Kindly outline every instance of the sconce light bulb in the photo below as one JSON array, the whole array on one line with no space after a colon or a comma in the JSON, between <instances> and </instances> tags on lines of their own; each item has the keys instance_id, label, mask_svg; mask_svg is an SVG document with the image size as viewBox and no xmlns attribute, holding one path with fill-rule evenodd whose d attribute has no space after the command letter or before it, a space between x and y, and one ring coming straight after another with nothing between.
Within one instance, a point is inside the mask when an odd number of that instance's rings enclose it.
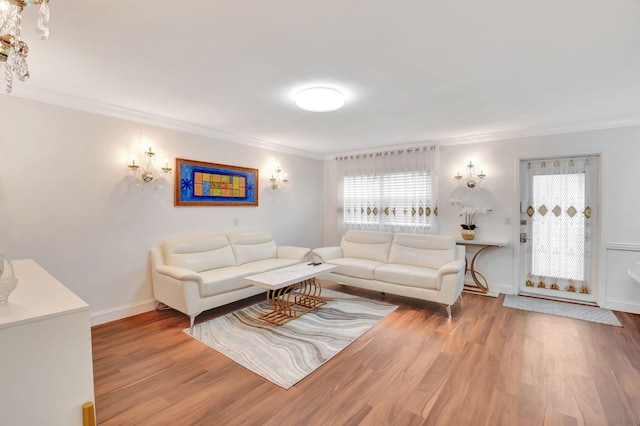
<instances>
[{"instance_id":1,"label":"sconce light bulb","mask_svg":"<svg viewBox=\"0 0 640 426\"><path fill-rule=\"evenodd\" d=\"M132 159L131 162L132 163L128 165L129 171L133 174L137 174L139 169L139 166L135 164L135 159Z\"/></svg>"},{"instance_id":2,"label":"sconce light bulb","mask_svg":"<svg viewBox=\"0 0 640 426\"><path fill-rule=\"evenodd\" d=\"M148 151L147 151L144 153L146 157L150 160L155 157L155 152L153 152L151 146L149 146Z\"/></svg>"}]
</instances>

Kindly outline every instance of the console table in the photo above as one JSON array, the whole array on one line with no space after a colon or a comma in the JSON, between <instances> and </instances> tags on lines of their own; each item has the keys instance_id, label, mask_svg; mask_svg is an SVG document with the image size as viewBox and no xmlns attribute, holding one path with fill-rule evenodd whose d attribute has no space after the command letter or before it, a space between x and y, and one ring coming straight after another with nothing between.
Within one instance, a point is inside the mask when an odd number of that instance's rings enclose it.
<instances>
[{"instance_id":1,"label":"console table","mask_svg":"<svg viewBox=\"0 0 640 426\"><path fill-rule=\"evenodd\" d=\"M83 405L94 400L92 353L89 308L87 304L58 281L32 259L11 261L18 284L6 303L0 307L0 425L83 425Z\"/></svg>"},{"instance_id":2,"label":"console table","mask_svg":"<svg viewBox=\"0 0 640 426\"><path fill-rule=\"evenodd\" d=\"M487 294L489 291L489 285L485 276L476 269L476 262L480 254L493 247L503 247L509 245L508 241L489 240L472 240L456 239L456 243L459 244L469 246L478 246L479 248L472 257L470 264L465 258L465 272L469 272L470 276L474 283L465 283L463 290L467 292L482 294Z\"/></svg>"}]
</instances>

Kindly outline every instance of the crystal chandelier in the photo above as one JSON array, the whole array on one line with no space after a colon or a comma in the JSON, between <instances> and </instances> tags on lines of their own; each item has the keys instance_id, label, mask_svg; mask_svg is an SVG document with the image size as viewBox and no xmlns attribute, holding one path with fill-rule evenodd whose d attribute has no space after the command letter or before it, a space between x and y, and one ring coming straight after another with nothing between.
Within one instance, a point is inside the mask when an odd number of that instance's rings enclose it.
<instances>
[{"instance_id":1,"label":"crystal chandelier","mask_svg":"<svg viewBox=\"0 0 640 426\"><path fill-rule=\"evenodd\" d=\"M4 62L0 71L3 75L6 83L6 92L10 94L12 90L14 75L21 81L26 81L29 77L29 72L26 60L28 53L28 46L21 38L21 22L22 18L21 14L24 8L33 4L40 4L39 18L37 24L37 32L43 41L49 37L49 11L48 0L0 0L0 63Z\"/></svg>"}]
</instances>

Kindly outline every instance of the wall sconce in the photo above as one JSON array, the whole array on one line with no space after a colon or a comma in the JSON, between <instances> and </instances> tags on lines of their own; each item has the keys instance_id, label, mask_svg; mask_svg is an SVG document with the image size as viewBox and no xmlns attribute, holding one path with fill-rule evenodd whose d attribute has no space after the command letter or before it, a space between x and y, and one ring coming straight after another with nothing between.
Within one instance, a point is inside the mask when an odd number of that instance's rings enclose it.
<instances>
[{"instance_id":1,"label":"wall sconce","mask_svg":"<svg viewBox=\"0 0 640 426\"><path fill-rule=\"evenodd\" d=\"M284 188L284 187L289 181L287 174L281 169L280 165L277 165L274 172L269 179L271 189L274 191Z\"/></svg>"},{"instance_id":2,"label":"wall sconce","mask_svg":"<svg viewBox=\"0 0 640 426\"><path fill-rule=\"evenodd\" d=\"M146 150L144 154L147 160L146 166L142 167L136 164L134 159L132 159L131 164L128 165L129 172L134 176L141 179L143 182L150 183L157 177L161 175L154 169L153 163L156 153L151 150L150 146L147 152ZM169 166L168 161L165 161L165 166L161 167L162 175L170 174L172 170Z\"/></svg>"},{"instance_id":3,"label":"wall sconce","mask_svg":"<svg viewBox=\"0 0 640 426\"><path fill-rule=\"evenodd\" d=\"M466 165L467 169L466 177L464 176L458 171L454 178L460 185L465 186L471 189L477 188L486 180L487 176L482 170L479 174L475 175L475 167L470 160L468 165Z\"/></svg>"}]
</instances>

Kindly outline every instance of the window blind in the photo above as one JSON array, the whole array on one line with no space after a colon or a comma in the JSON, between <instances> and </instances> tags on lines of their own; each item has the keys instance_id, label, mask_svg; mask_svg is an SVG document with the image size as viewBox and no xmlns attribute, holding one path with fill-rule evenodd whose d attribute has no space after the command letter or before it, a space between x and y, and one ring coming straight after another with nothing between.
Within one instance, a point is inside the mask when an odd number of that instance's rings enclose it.
<instances>
[{"instance_id":1,"label":"window blind","mask_svg":"<svg viewBox=\"0 0 640 426\"><path fill-rule=\"evenodd\" d=\"M343 218L345 223L358 224L373 224L423 227L431 225L432 185L432 177L430 173L423 172L407 172L360 176L345 176L343 189L344 199Z\"/></svg>"}]
</instances>

